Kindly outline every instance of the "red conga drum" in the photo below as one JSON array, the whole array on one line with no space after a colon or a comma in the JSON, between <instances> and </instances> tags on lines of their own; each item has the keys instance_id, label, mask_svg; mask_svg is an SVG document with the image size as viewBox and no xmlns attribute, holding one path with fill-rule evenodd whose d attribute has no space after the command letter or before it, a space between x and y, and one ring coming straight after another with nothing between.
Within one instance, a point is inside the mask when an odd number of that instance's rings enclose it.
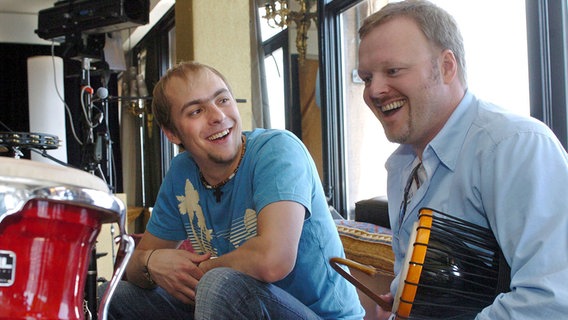
<instances>
[{"instance_id":1,"label":"red conga drum","mask_svg":"<svg viewBox=\"0 0 568 320\"><path fill-rule=\"evenodd\" d=\"M127 251L126 257L114 276L101 305L100 310L104 311L118 281L133 250L133 241L124 233L125 208L121 201L112 195L107 186L100 178L80 170L21 159L0 157L0 319L84 319L84 291L91 252L102 224L115 222L119 224L121 235L121 250Z\"/></svg>"}]
</instances>

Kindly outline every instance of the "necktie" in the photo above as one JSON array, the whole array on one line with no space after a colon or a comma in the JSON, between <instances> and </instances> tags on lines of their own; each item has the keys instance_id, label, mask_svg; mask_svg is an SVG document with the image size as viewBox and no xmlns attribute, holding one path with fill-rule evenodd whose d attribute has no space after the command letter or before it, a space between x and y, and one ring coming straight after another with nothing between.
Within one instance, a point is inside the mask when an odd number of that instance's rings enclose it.
<instances>
[{"instance_id":1,"label":"necktie","mask_svg":"<svg viewBox=\"0 0 568 320\"><path fill-rule=\"evenodd\" d=\"M425 173L420 161L413 169L410 174L405 187L404 191L403 202L401 203L400 222L401 225L405 216L408 204L412 198L414 194L419 188L421 183L424 179Z\"/></svg>"}]
</instances>

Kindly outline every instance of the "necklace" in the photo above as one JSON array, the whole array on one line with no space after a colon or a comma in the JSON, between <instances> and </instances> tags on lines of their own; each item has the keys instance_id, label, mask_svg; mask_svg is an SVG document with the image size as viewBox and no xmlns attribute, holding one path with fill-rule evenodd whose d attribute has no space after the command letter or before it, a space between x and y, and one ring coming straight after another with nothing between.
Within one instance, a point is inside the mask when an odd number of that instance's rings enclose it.
<instances>
[{"instance_id":1,"label":"necklace","mask_svg":"<svg viewBox=\"0 0 568 320\"><path fill-rule=\"evenodd\" d=\"M246 148L246 140L243 135L242 140L243 144L241 150L241 154L237 166L233 172L225 179L219 183L214 185L211 185L207 182L202 173L201 170L199 171L200 179L205 188L209 189L214 190L214 194L216 198L216 202L219 203L223 194L221 188L233 178L236 174L239 168L241 162L244 156Z\"/></svg>"}]
</instances>

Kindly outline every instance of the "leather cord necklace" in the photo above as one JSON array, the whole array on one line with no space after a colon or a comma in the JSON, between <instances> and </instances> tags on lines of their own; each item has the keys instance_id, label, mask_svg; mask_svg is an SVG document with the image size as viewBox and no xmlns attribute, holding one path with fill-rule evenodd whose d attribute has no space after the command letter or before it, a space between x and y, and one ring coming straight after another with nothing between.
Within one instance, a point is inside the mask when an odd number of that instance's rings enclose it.
<instances>
[{"instance_id":1,"label":"leather cord necklace","mask_svg":"<svg viewBox=\"0 0 568 320\"><path fill-rule=\"evenodd\" d=\"M237 166L233 172L225 179L219 183L214 185L211 185L207 182L202 173L199 169L200 179L205 188L209 189L214 190L214 195L218 204L221 200L222 193L221 188L233 178L236 174L239 168L241 162L244 156L246 148L246 139L243 135L242 140L243 144L241 150L241 154Z\"/></svg>"}]
</instances>

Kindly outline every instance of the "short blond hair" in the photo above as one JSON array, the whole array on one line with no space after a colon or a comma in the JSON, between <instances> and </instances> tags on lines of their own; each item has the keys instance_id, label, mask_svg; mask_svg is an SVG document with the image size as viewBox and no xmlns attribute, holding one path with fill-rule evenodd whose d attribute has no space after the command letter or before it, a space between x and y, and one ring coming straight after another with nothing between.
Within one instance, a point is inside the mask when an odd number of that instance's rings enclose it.
<instances>
[{"instance_id":1,"label":"short blond hair","mask_svg":"<svg viewBox=\"0 0 568 320\"><path fill-rule=\"evenodd\" d=\"M465 56L465 52L462 35L454 18L447 12L441 8L430 2L425 0L407 0L394 3L390 3L385 6L365 19L359 30L359 37L362 39L375 28L388 21L396 17L406 17L415 21L427 39L438 47L451 50L456 58L458 65L458 75L463 85L467 87L467 82Z\"/></svg>"}]
</instances>

